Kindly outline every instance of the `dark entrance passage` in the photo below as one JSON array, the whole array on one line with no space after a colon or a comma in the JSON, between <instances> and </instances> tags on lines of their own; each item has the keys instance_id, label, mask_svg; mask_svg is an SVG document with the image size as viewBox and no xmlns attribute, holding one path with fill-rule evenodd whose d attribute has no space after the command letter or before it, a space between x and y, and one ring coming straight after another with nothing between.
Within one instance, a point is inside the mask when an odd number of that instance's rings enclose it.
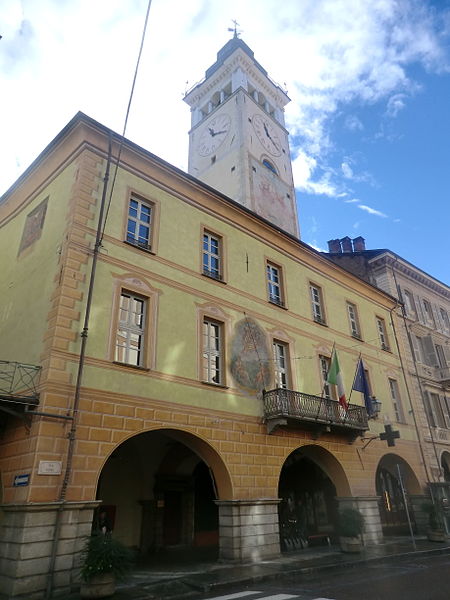
<instances>
[{"instance_id":1,"label":"dark entrance passage","mask_svg":"<svg viewBox=\"0 0 450 600\"><path fill-rule=\"evenodd\" d=\"M282 500L279 508L280 530L280 543L283 551L295 550L316 543L327 543L327 536L333 536L337 516L336 487L321 467L312 459L302 455L301 449L290 455L283 467L280 478L279 489L279 496Z\"/></svg>"},{"instance_id":2,"label":"dark entrance passage","mask_svg":"<svg viewBox=\"0 0 450 600\"><path fill-rule=\"evenodd\" d=\"M377 469L376 476L376 487L377 495L380 496L379 507L383 534L386 536L409 535L409 530L408 517L401 482L403 483L409 515L414 531L416 531L415 519L413 508L409 500L409 493L418 493L413 487L420 489L417 480L409 466L403 459L393 454L390 454L383 457Z\"/></svg>"},{"instance_id":3,"label":"dark entrance passage","mask_svg":"<svg viewBox=\"0 0 450 600\"><path fill-rule=\"evenodd\" d=\"M164 430L140 434L118 446L103 467L98 486L97 498L102 500L102 505L114 513L113 535L129 546L138 549L142 556L165 550L172 552L182 551L186 554L186 548L214 550L212 555L216 554L219 539L218 508L214 501L218 499L212 470L196 451L194 437L192 447L184 442L190 442L189 436L183 434L182 441L178 432Z\"/></svg>"}]
</instances>

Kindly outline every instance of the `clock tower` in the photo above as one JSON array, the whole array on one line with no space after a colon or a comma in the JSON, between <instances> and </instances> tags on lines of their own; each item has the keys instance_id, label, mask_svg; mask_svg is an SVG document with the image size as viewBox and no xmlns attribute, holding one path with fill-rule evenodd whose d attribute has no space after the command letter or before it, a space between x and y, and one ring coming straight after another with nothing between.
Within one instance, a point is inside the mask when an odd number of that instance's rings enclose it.
<instances>
[{"instance_id":1,"label":"clock tower","mask_svg":"<svg viewBox=\"0 0 450 600\"><path fill-rule=\"evenodd\" d=\"M189 133L189 173L198 178L292 235L299 236L298 222L287 129L284 123L284 106L290 101L286 93L270 79L265 69L255 60L253 51L235 34L218 53L216 62L206 71L204 80L197 84L185 95L184 100L191 108L191 129Z\"/></svg>"}]
</instances>

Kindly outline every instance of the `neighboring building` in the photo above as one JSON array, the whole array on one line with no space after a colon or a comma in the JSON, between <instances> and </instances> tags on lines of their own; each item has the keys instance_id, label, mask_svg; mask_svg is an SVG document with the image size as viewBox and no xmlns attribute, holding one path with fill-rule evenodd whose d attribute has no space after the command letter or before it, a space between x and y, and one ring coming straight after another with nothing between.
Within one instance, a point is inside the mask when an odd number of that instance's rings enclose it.
<instances>
[{"instance_id":1,"label":"neighboring building","mask_svg":"<svg viewBox=\"0 0 450 600\"><path fill-rule=\"evenodd\" d=\"M446 285L388 249L365 250L365 240L361 236L353 240L347 237L330 241L328 258L397 298L402 305L397 311L398 332L404 353L402 354L411 394L414 404L427 471L427 477L435 494L450 501L450 287Z\"/></svg>"},{"instance_id":2,"label":"neighboring building","mask_svg":"<svg viewBox=\"0 0 450 600\"><path fill-rule=\"evenodd\" d=\"M365 543L376 543L405 525L404 508L394 474L401 465L406 489L416 502L424 494L426 481L391 317L397 303L395 298L336 265L297 238L295 228L286 232L252 202L231 200L79 112L0 200L1 311L0 460L3 516L0 533L0 598L42 598L44 589L62 593L75 586L79 552L100 503L106 508L116 536L145 555L165 547L212 547L223 560L258 561L295 547L294 537L335 536L337 509L341 504L357 506L365 515ZM363 357L373 393L381 401L383 418L369 420L361 393L350 391L359 356ZM346 413L336 399L336 389L325 381L333 348L337 350L350 408ZM401 434L393 449L377 438L389 420ZM264 163L267 149L261 141L247 156L257 171ZM380 496L390 499L390 515L379 504ZM265 110L252 108L251 114L268 120ZM249 97L238 85L235 99ZM270 87L262 70L258 85ZM239 69L230 55L231 75ZM235 155L232 162L240 169L242 159ZM233 42L240 57L243 43ZM254 137L248 128L238 135Z\"/></svg>"}]
</instances>

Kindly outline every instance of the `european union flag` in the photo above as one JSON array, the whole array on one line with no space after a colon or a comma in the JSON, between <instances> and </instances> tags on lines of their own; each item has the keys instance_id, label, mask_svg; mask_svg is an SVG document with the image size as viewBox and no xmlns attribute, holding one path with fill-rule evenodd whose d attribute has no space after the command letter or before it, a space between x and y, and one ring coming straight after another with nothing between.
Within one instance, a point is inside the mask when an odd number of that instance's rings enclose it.
<instances>
[{"instance_id":1,"label":"european union flag","mask_svg":"<svg viewBox=\"0 0 450 600\"><path fill-rule=\"evenodd\" d=\"M372 400L370 393L368 382L365 373L362 358L359 358L354 381L352 389L359 392L363 393L366 410L369 416L373 416L374 410Z\"/></svg>"}]
</instances>

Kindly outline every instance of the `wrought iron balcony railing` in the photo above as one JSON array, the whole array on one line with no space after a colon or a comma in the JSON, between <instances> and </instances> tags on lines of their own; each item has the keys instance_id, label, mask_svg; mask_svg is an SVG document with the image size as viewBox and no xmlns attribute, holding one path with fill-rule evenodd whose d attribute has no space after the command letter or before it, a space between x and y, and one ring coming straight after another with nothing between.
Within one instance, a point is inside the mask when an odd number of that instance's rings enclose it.
<instances>
[{"instance_id":1,"label":"wrought iron balcony railing","mask_svg":"<svg viewBox=\"0 0 450 600\"><path fill-rule=\"evenodd\" d=\"M347 411L336 401L304 393L280 388L263 392L264 410L264 415L268 425L269 434L277 427L282 426L298 427L300 423L305 426L319 430L337 431L344 432L355 438L368 429L368 416L365 407L349 403Z\"/></svg>"},{"instance_id":2,"label":"wrought iron balcony railing","mask_svg":"<svg viewBox=\"0 0 450 600\"><path fill-rule=\"evenodd\" d=\"M41 367L37 366L8 361L0 361L0 400L24 404L38 404L39 399L38 386Z\"/></svg>"}]
</instances>

